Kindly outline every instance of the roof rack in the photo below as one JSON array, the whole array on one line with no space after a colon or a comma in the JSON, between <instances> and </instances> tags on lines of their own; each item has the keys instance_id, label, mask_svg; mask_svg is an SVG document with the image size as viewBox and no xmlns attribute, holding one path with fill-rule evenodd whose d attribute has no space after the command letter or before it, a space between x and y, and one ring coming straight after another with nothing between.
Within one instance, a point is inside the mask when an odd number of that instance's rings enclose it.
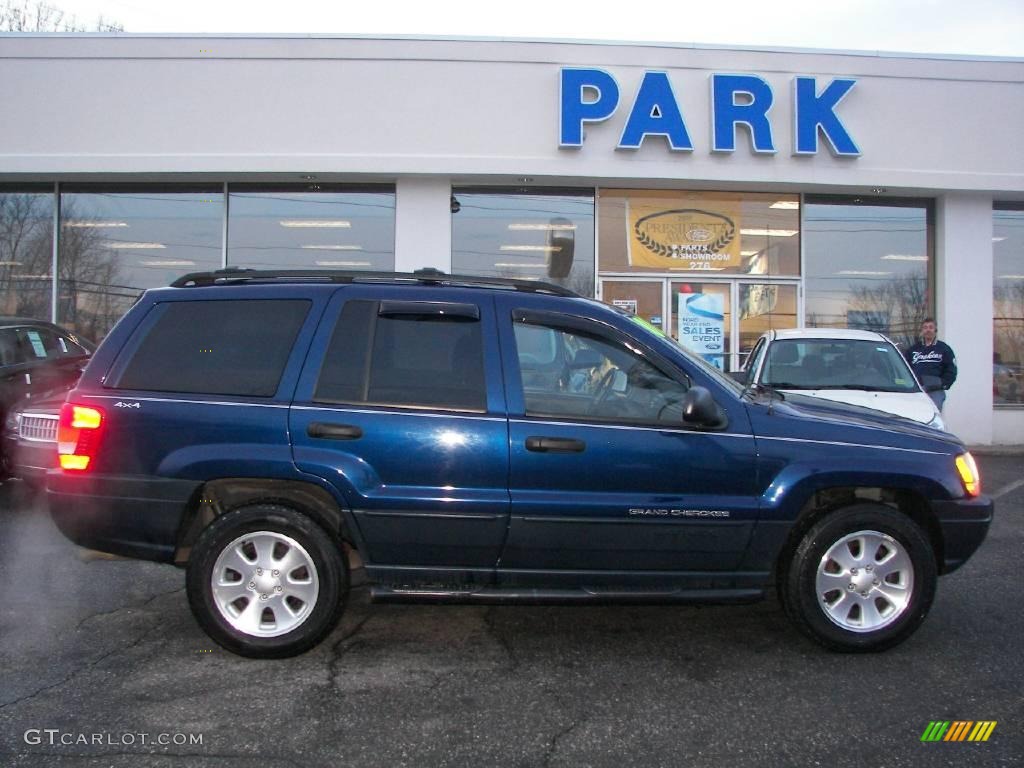
<instances>
[{"instance_id":1,"label":"roof rack","mask_svg":"<svg viewBox=\"0 0 1024 768\"><path fill-rule=\"evenodd\" d=\"M324 270L270 270L231 267L214 271L189 273L171 282L171 287L198 287L290 282L369 283L392 283L401 284L416 283L426 285L458 287L481 287L537 293L544 293L566 297L579 297L577 293L561 286L541 281L460 275L450 275L434 268L424 268L411 273L389 272Z\"/></svg>"}]
</instances>

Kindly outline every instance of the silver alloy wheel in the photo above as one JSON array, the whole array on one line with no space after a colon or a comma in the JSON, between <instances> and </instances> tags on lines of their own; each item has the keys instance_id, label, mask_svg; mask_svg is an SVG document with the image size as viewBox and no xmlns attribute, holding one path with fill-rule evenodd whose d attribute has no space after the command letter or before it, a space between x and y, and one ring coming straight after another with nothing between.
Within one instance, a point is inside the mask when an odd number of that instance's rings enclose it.
<instances>
[{"instance_id":1,"label":"silver alloy wheel","mask_svg":"<svg viewBox=\"0 0 1024 768\"><path fill-rule=\"evenodd\" d=\"M307 619L315 607L319 591L318 574L312 558L298 542L286 535L269 531L257 531L238 537L224 548L217 559L210 578L213 600L222 617L237 631L256 637L277 637L293 630Z\"/></svg>"},{"instance_id":2,"label":"silver alloy wheel","mask_svg":"<svg viewBox=\"0 0 1024 768\"><path fill-rule=\"evenodd\" d=\"M816 575L816 592L824 613L833 623L846 630L863 633L879 630L893 623L905 612L910 603L914 588L914 572L913 563L905 548L891 536L877 531L864 530L846 535L834 543L821 558Z\"/></svg>"}]
</instances>

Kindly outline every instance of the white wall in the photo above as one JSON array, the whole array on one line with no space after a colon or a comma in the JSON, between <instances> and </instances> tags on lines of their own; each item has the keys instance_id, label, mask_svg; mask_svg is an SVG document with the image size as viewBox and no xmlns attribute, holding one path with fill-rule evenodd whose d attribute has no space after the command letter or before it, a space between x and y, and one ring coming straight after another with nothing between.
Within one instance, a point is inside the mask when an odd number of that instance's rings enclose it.
<instances>
[{"instance_id":1,"label":"white wall","mask_svg":"<svg viewBox=\"0 0 1024 768\"><path fill-rule=\"evenodd\" d=\"M450 273L451 257L451 220L450 207L451 185L448 177L430 177L426 178L403 178L398 180L396 191L395 252L395 271L411 272L421 268L434 267Z\"/></svg>"},{"instance_id":2,"label":"white wall","mask_svg":"<svg viewBox=\"0 0 1024 768\"><path fill-rule=\"evenodd\" d=\"M993 403L992 382L993 360L993 278L992 255L993 220L991 195L948 194L939 197L936 204L936 317L939 327L939 337L952 347L957 357L958 380L948 393L944 414L948 429L969 444L986 444L993 441ZM1016 439L1024 439L1023 432Z\"/></svg>"}]
</instances>

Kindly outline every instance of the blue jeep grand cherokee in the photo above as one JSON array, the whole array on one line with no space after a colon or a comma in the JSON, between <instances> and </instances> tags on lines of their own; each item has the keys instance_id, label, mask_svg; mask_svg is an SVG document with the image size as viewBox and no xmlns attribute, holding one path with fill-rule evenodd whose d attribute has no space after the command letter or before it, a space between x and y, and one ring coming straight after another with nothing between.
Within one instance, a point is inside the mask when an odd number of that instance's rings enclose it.
<instances>
[{"instance_id":1,"label":"blue jeep grand cherokee","mask_svg":"<svg viewBox=\"0 0 1024 768\"><path fill-rule=\"evenodd\" d=\"M715 601L759 599L773 586L797 627L829 648L852 651L882 650L903 641L922 623L935 595L937 575L958 569L982 542L993 514L972 459L956 437L873 411L742 387L633 318L550 284L448 276L431 269L408 275L237 271L188 275L168 288L149 291L106 338L63 407L59 425L60 466L47 477L52 514L64 534L81 545L124 555L186 565L190 607L202 628L226 649L248 656L277 657L303 652L324 638L339 620L349 587L349 549L359 552L377 600L498 601Z\"/></svg>"}]
</instances>

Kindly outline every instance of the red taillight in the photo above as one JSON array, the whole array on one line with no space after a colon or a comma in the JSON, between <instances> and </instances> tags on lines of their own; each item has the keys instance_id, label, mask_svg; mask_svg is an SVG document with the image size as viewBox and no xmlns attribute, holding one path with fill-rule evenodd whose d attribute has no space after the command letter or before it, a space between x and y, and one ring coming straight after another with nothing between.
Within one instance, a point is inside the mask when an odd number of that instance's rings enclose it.
<instances>
[{"instance_id":1,"label":"red taillight","mask_svg":"<svg viewBox=\"0 0 1024 768\"><path fill-rule=\"evenodd\" d=\"M60 467L66 471L80 472L87 470L98 452L100 438L104 421L104 412L99 408L71 403L65 403L62 407L58 427L58 450Z\"/></svg>"}]
</instances>

